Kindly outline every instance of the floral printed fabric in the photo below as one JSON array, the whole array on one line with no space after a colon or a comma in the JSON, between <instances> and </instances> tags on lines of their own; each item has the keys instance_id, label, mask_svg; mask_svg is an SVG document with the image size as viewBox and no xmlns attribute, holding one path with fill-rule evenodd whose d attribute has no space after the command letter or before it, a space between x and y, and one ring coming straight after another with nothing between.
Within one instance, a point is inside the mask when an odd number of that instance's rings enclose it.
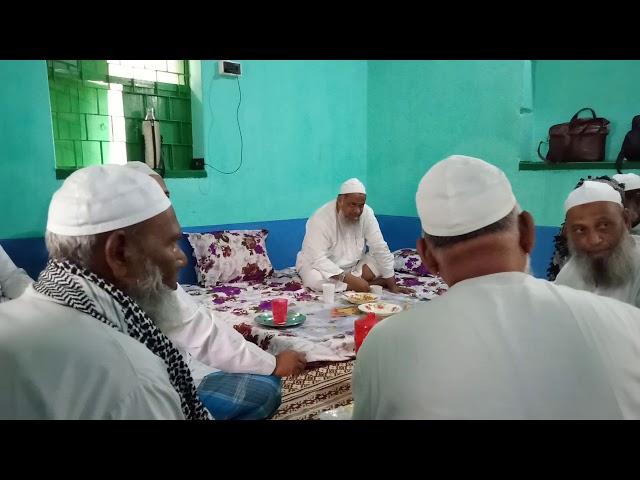
<instances>
[{"instance_id":1,"label":"floral printed fabric","mask_svg":"<svg viewBox=\"0 0 640 480\"><path fill-rule=\"evenodd\" d=\"M396 272L416 275L422 277L430 275L430 273L423 264L417 250L408 248L404 248L393 252L394 260L394 269Z\"/></svg>"},{"instance_id":2,"label":"floral printed fabric","mask_svg":"<svg viewBox=\"0 0 640 480\"><path fill-rule=\"evenodd\" d=\"M275 271L273 276L259 283L242 282L230 283L221 283L213 287L184 286L186 291L215 314L217 320L222 321L236 329L248 340L273 354L289 349L305 352L308 362L323 361L341 361L354 358L353 322L362 315L332 318L330 313L333 307L349 305L340 294L336 294L336 304L327 306L323 303L320 295L305 288L294 268ZM446 292L448 288L441 278L433 276L421 277L401 273L396 275L397 283L413 289L415 293L411 295L392 294L385 289L382 300L398 304L404 308L413 308ZM281 329L265 327L253 320L258 313L271 310L271 302L272 298L287 298L289 310L301 313L307 316L305 323L296 327Z\"/></svg>"},{"instance_id":3,"label":"floral printed fabric","mask_svg":"<svg viewBox=\"0 0 640 480\"><path fill-rule=\"evenodd\" d=\"M273 267L267 253L265 242L269 231L264 230L239 230L221 231L206 233L189 233L188 238L193 250L193 254L196 260L196 274L200 285L206 287L214 286L219 282L260 282L273 274Z\"/></svg>"}]
</instances>

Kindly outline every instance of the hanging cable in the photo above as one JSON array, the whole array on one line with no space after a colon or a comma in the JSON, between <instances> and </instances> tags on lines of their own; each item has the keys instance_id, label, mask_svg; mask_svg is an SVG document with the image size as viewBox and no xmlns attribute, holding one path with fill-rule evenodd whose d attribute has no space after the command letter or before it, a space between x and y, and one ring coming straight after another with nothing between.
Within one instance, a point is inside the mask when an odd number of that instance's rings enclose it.
<instances>
[{"instance_id":1,"label":"hanging cable","mask_svg":"<svg viewBox=\"0 0 640 480\"><path fill-rule=\"evenodd\" d=\"M237 82L239 94L239 99L237 107L236 114L237 123L239 131L240 139L240 161L238 165L234 170L230 171L223 171L205 162L205 165L218 172L224 174L229 175L237 172L241 167L243 163L243 138L241 130L241 126L239 120L239 110L241 105L242 99L242 94L238 76L237 78L236 77ZM212 78L209 90L209 106L211 121L209 132L210 134L213 127L213 109L211 101L213 97L212 92L212 88L213 76ZM211 138L211 135L208 136Z\"/></svg>"}]
</instances>

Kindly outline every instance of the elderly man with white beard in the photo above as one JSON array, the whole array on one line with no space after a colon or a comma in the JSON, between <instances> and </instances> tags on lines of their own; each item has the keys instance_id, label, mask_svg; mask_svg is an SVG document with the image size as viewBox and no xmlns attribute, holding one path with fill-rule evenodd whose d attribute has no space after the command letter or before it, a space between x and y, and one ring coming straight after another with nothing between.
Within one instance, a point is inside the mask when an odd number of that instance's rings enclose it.
<instances>
[{"instance_id":1,"label":"elderly man with white beard","mask_svg":"<svg viewBox=\"0 0 640 480\"><path fill-rule=\"evenodd\" d=\"M248 341L237 331L218 319L203 305L197 303L179 284L175 291L167 290L149 295L138 300L143 309L183 354L191 370L201 400L216 419L235 420L259 420L271 417L281 404L281 377L297 374L304 370L306 363L304 353L286 350L274 355ZM151 177L159 186L168 198L171 193L160 175L144 163L133 161L126 164L126 168L136 170ZM157 277L150 279L156 288L162 290L162 281Z\"/></svg>"},{"instance_id":2,"label":"elderly man with white beard","mask_svg":"<svg viewBox=\"0 0 640 480\"><path fill-rule=\"evenodd\" d=\"M306 223L306 231L301 250L296 257L296 269L306 287L320 292L324 283L345 283L348 289L360 292L369 292L371 284L385 287L394 293L413 293L411 289L396 285L393 255L383 237L373 210L366 203L367 195L364 185L356 177L344 181L337 197L316 210Z\"/></svg>"},{"instance_id":3,"label":"elderly man with white beard","mask_svg":"<svg viewBox=\"0 0 640 480\"><path fill-rule=\"evenodd\" d=\"M563 266L555 280L557 284L588 291L604 296L611 297L636 306L640 306L640 239L629 233L630 223L629 212L624 208L620 194L609 185L601 182L585 181L580 187L572 191L565 202L565 232L570 253L570 260Z\"/></svg>"},{"instance_id":4,"label":"elderly man with white beard","mask_svg":"<svg viewBox=\"0 0 640 480\"><path fill-rule=\"evenodd\" d=\"M182 235L171 203L149 176L113 164L82 168L68 177L52 198L49 208L45 238L50 259L37 281L29 286L19 298L0 304L0 419L209 419L210 415L198 397L192 376L180 352L160 330L141 306L160 290L176 290L178 270L186 264L186 257L177 244Z\"/></svg>"}]
</instances>

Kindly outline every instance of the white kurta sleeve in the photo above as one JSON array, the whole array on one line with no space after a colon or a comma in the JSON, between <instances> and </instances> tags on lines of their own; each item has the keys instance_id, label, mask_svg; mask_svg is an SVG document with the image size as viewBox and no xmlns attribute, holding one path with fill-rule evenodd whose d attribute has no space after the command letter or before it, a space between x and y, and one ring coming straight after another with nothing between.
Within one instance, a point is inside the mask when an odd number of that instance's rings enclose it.
<instances>
[{"instance_id":1,"label":"white kurta sleeve","mask_svg":"<svg viewBox=\"0 0 640 480\"><path fill-rule=\"evenodd\" d=\"M247 373L267 375L272 374L276 366L276 357L252 343L247 341L242 335L230 326L220 321L216 321L214 315L203 306L198 303L178 285L177 295L182 307L181 311L185 316L179 325L163 329L164 333L180 348L188 352L197 360L211 367L230 373Z\"/></svg>"},{"instance_id":2,"label":"white kurta sleeve","mask_svg":"<svg viewBox=\"0 0 640 480\"><path fill-rule=\"evenodd\" d=\"M16 266L0 245L0 290L4 296L10 299L15 299L21 295L27 287L33 281L25 271L16 267Z\"/></svg>"},{"instance_id":3,"label":"white kurta sleeve","mask_svg":"<svg viewBox=\"0 0 640 480\"><path fill-rule=\"evenodd\" d=\"M307 223L305 237L303 242L302 251L306 261L310 264L312 268L319 271L327 278L340 274L344 271L329 258L333 244L332 227L326 223L326 219L319 217L312 217Z\"/></svg>"},{"instance_id":4,"label":"white kurta sleeve","mask_svg":"<svg viewBox=\"0 0 640 480\"><path fill-rule=\"evenodd\" d=\"M389 278L394 276L394 263L393 256L380 230L379 224L371 208L365 208L363 213L364 219L363 223L365 240L369 248L369 254L374 258L380 269L380 273L383 278Z\"/></svg>"}]
</instances>

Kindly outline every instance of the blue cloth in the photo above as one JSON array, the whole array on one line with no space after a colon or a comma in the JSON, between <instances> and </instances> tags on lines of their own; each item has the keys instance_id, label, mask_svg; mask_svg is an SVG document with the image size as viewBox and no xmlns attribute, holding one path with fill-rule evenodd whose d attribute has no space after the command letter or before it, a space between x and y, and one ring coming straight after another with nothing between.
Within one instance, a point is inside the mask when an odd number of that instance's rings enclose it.
<instances>
[{"instance_id":1,"label":"blue cloth","mask_svg":"<svg viewBox=\"0 0 640 480\"><path fill-rule=\"evenodd\" d=\"M258 420L271 418L281 404L281 378L271 375L241 374L235 374L223 372L217 372L207 375L197 388L198 397L216 420Z\"/></svg>"}]
</instances>

